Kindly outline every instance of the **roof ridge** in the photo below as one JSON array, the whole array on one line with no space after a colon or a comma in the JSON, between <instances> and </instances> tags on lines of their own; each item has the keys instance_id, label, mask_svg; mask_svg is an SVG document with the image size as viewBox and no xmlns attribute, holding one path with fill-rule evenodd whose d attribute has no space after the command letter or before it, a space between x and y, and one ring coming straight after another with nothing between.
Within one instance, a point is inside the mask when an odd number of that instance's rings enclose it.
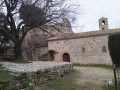
<instances>
[{"instance_id":1,"label":"roof ridge","mask_svg":"<svg viewBox=\"0 0 120 90\"><path fill-rule=\"evenodd\" d=\"M87 32L75 33L70 33L69 35L69 33L56 36L48 39L48 41L55 40L69 39L76 38L88 37L93 36L107 35L109 34L120 33L120 28L116 29L112 29L106 30L92 31Z\"/></svg>"}]
</instances>

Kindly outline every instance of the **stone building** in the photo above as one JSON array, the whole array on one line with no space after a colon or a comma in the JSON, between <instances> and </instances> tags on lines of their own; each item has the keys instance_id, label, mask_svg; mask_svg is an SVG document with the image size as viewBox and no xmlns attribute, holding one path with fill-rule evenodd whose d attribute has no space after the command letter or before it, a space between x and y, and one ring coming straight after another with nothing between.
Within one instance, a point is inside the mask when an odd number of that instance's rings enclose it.
<instances>
[{"instance_id":1,"label":"stone building","mask_svg":"<svg viewBox=\"0 0 120 90\"><path fill-rule=\"evenodd\" d=\"M24 47L23 55L25 59L30 60L45 60L43 61L49 60L48 47L48 43L47 39L54 36L59 35L61 35L67 33L73 33L70 22L66 19L64 18L61 23L59 23L55 25L50 25L42 26L35 28L34 29L29 31L27 34L26 38L25 38L23 47Z\"/></svg>"},{"instance_id":2,"label":"stone building","mask_svg":"<svg viewBox=\"0 0 120 90\"><path fill-rule=\"evenodd\" d=\"M108 45L108 36L112 34L115 34L120 33L120 29L109 29L108 26L108 19L103 17L99 19L99 26L100 30L99 31L95 31L79 33L73 33L61 35L54 37L48 39L48 46L49 50L51 50L55 51L54 57L54 61L64 61L76 63L83 64L104 64L108 65L112 64L112 62L109 54Z\"/></svg>"}]
</instances>

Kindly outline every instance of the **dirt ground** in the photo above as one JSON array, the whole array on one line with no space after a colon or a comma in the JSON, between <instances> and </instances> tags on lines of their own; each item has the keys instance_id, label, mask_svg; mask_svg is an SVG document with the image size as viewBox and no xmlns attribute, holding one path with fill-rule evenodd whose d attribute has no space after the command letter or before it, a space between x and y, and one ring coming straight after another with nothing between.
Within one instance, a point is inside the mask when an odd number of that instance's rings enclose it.
<instances>
[{"instance_id":1,"label":"dirt ground","mask_svg":"<svg viewBox=\"0 0 120 90\"><path fill-rule=\"evenodd\" d=\"M106 83L108 80L112 80L113 78L113 71L111 70L101 68L89 67L74 67L75 71L76 69L78 73L77 72L77 77L78 77L76 81L77 84L81 86L81 89L79 90L102 90L102 87L106 85Z\"/></svg>"},{"instance_id":2,"label":"dirt ground","mask_svg":"<svg viewBox=\"0 0 120 90\"><path fill-rule=\"evenodd\" d=\"M51 81L46 85L42 87L36 87L38 88L34 90L107 90L102 87L105 86L106 86L106 82L109 80L113 79L113 70L100 68L96 67L81 67L77 66L79 67L74 67L74 71L66 75L63 76L65 77L62 77L53 81L53 82Z\"/></svg>"}]
</instances>

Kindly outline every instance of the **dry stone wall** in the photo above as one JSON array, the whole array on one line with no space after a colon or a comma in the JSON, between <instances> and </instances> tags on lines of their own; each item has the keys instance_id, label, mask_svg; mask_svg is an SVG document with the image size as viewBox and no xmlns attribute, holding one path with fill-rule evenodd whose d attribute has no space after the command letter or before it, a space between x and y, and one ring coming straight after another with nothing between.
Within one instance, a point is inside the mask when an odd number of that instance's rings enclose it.
<instances>
[{"instance_id":1,"label":"dry stone wall","mask_svg":"<svg viewBox=\"0 0 120 90\"><path fill-rule=\"evenodd\" d=\"M41 85L46 82L50 80L54 79L61 76L67 72L71 72L73 70L73 66L70 62L69 64L66 64L57 66L42 70L38 70L37 72L30 72L24 73L17 75L11 79L7 81L0 81L0 90L37 90L35 88L37 87L35 86Z\"/></svg>"}]
</instances>

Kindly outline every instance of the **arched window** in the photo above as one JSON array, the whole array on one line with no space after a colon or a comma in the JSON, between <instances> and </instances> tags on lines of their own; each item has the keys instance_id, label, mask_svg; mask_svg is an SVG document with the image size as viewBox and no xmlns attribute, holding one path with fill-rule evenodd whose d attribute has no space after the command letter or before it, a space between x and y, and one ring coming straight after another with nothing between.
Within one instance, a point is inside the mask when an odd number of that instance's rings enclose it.
<instances>
[{"instance_id":1,"label":"arched window","mask_svg":"<svg viewBox=\"0 0 120 90\"><path fill-rule=\"evenodd\" d=\"M104 28L101 29L104 30Z\"/></svg>"},{"instance_id":2,"label":"arched window","mask_svg":"<svg viewBox=\"0 0 120 90\"><path fill-rule=\"evenodd\" d=\"M84 54L85 50L85 47L82 47L82 51Z\"/></svg>"},{"instance_id":3,"label":"arched window","mask_svg":"<svg viewBox=\"0 0 120 90\"><path fill-rule=\"evenodd\" d=\"M102 20L102 25L105 25L105 20Z\"/></svg>"},{"instance_id":4,"label":"arched window","mask_svg":"<svg viewBox=\"0 0 120 90\"><path fill-rule=\"evenodd\" d=\"M106 52L106 46L103 46L102 48L102 52Z\"/></svg>"}]
</instances>

